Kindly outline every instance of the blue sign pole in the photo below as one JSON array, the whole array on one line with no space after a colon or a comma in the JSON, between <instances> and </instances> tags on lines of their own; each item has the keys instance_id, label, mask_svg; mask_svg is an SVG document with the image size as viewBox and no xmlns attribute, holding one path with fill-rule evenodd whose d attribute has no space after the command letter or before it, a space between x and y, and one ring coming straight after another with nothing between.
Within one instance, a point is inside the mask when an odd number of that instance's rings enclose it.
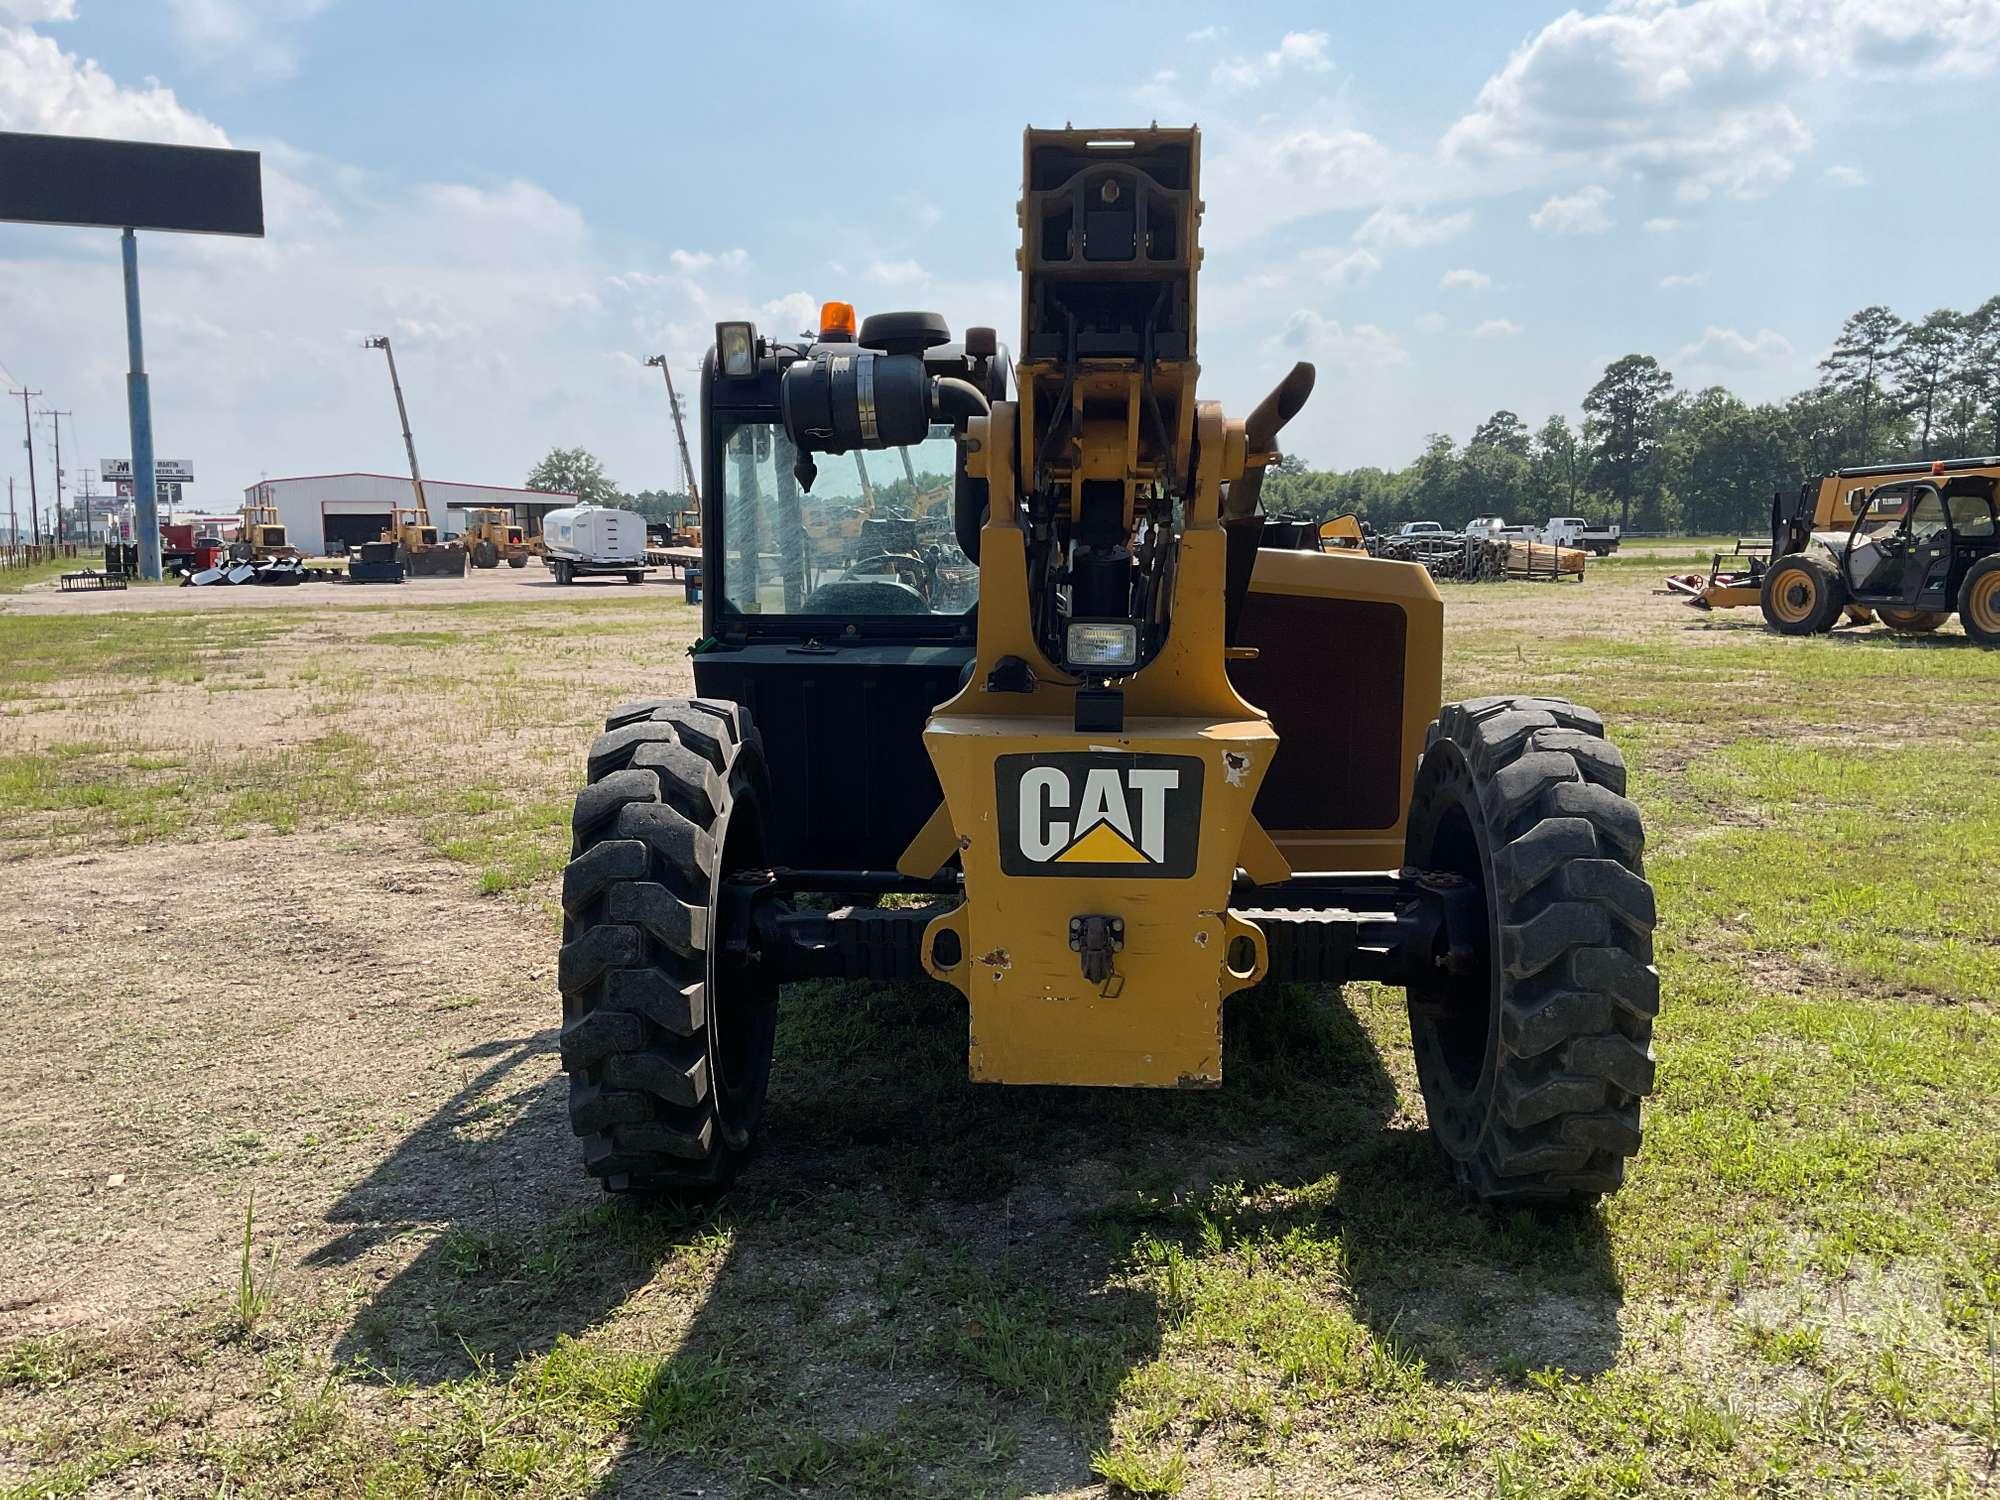
<instances>
[{"instance_id":1,"label":"blue sign pole","mask_svg":"<svg viewBox=\"0 0 2000 1500\"><path fill-rule=\"evenodd\" d=\"M123 229L122 248L129 359L128 398L136 537L141 577L154 582L163 578L148 378L144 366L135 230Z\"/></svg>"}]
</instances>

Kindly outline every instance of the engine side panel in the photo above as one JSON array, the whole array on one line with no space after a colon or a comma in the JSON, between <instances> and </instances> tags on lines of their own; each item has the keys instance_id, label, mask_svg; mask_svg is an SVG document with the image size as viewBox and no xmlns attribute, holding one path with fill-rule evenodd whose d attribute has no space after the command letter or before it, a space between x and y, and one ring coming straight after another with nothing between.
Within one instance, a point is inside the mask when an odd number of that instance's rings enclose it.
<instances>
[{"instance_id":1,"label":"engine side panel","mask_svg":"<svg viewBox=\"0 0 2000 1500\"><path fill-rule=\"evenodd\" d=\"M1280 737L1276 758L1255 802L1255 815L1297 871L1391 869L1402 861L1404 821L1424 734L1441 701L1442 599L1422 566L1369 558L1358 554L1260 550L1237 641L1258 651L1257 659L1230 662L1230 679L1244 697L1269 714Z\"/></svg>"}]
</instances>

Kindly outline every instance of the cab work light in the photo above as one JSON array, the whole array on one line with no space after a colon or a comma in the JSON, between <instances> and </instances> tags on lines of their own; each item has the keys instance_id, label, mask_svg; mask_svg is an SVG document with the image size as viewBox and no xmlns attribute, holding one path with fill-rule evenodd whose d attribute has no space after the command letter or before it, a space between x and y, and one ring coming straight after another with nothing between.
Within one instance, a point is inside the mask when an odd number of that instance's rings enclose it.
<instances>
[{"instance_id":1,"label":"cab work light","mask_svg":"<svg viewBox=\"0 0 2000 1500\"><path fill-rule=\"evenodd\" d=\"M1066 663L1073 668L1102 669L1130 668L1136 664L1138 653L1138 626L1132 621L1073 621L1068 625L1066 640Z\"/></svg>"},{"instance_id":2,"label":"cab work light","mask_svg":"<svg viewBox=\"0 0 2000 1500\"><path fill-rule=\"evenodd\" d=\"M716 342L722 373L731 378L749 377L755 373L757 340L754 325L747 321L735 322L719 322L716 326Z\"/></svg>"}]
</instances>

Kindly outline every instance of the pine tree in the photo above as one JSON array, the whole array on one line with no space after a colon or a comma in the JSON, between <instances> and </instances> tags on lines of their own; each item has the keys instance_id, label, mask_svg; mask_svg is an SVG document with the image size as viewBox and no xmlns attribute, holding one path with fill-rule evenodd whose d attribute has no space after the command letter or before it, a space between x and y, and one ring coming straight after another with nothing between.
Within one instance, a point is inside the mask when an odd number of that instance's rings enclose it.
<instances>
[{"instance_id":1,"label":"pine tree","mask_svg":"<svg viewBox=\"0 0 2000 1500\"><path fill-rule=\"evenodd\" d=\"M1967 331L1966 317L1951 309L1939 308L1907 328L1890 361L1897 383L1897 394L1906 413L1918 422L1920 457L1930 458L1933 434L1948 396L1953 376L1961 364Z\"/></svg>"},{"instance_id":2,"label":"pine tree","mask_svg":"<svg viewBox=\"0 0 2000 1500\"><path fill-rule=\"evenodd\" d=\"M1593 448L1593 478L1602 480L1619 504L1621 529L1630 529L1633 500L1656 488L1653 472L1664 427L1665 406L1674 378L1650 355L1631 354L1612 363L1582 402L1586 418L1586 436Z\"/></svg>"},{"instance_id":3,"label":"pine tree","mask_svg":"<svg viewBox=\"0 0 2000 1500\"><path fill-rule=\"evenodd\" d=\"M1907 325L1886 306L1874 305L1856 312L1846 320L1833 348L1820 364L1826 386L1854 395L1858 400L1859 424L1854 450L1865 462L1871 457L1884 380L1907 332Z\"/></svg>"}]
</instances>

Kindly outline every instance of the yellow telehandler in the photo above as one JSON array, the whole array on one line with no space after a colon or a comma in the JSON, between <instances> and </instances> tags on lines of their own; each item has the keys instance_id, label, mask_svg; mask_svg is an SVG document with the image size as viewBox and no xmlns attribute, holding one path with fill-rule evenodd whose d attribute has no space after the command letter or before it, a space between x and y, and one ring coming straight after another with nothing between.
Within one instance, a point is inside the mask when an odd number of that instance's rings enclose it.
<instances>
[{"instance_id":1,"label":"yellow telehandler","mask_svg":"<svg viewBox=\"0 0 2000 1500\"><path fill-rule=\"evenodd\" d=\"M1599 715L1558 697L1495 695L1441 705L1442 603L1424 568L1347 549L1265 545L1261 481L1314 379L1300 364L1244 420L1197 396L1198 136L1194 129L1029 130L1025 136L1018 364L986 327L956 338L937 314L822 312L819 338L769 338L743 320L720 323L701 376L705 593L693 699L646 699L615 709L588 754L562 893L562 1058L586 1167L612 1191L711 1192L740 1170L761 1135L781 985L802 978L940 982L966 999L971 1077L996 1083L1205 1088L1221 1084L1223 1004L1257 1004L1256 985L1371 980L1404 987L1429 1125L1458 1182L1479 1199L1510 1204L1581 1203L1617 1187L1639 1140L1659 994L1640 818ZM976 607L899 570L814 581L801 511L825 456L895 448L921 473L953 473L949 526L932 565L975 570Z\"/></svg>"}]
</instances>

